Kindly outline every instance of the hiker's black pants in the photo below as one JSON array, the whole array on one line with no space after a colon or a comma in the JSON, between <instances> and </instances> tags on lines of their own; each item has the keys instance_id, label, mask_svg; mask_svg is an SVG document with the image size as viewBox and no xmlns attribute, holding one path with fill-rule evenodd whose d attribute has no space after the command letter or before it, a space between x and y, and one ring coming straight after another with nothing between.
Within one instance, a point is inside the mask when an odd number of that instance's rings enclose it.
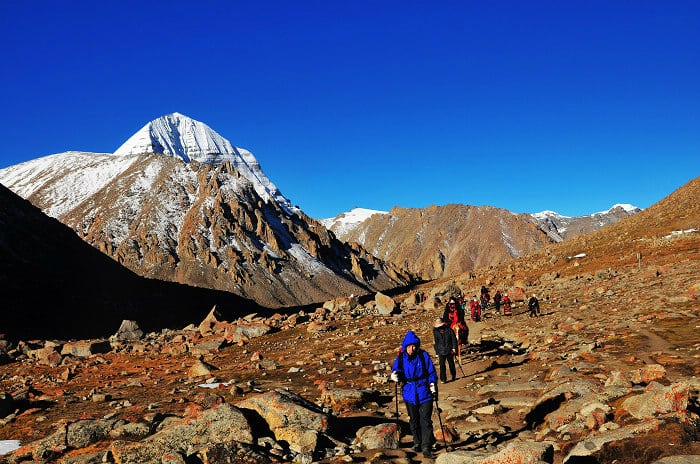
<instances>
[{"instance_id":1,"label":"hiker's black pants","mask_svg":"<svg viewBox=\"0 0 700 464\"><path fill-rule=\"evenodd\" d=\"M454 358L454 354L449 354L447 355L438 355L439 365L439 374L441 382L446 382L447 380L445 365L446 361L449 367L450 372L451 376L451 380L456 380L456 370Z\"/></svg>"},{"instance_id":2,"label":"hiker's black pants","mask_svg":"<svg viewBox=\"0 0 700 464\"><path fill-rule=\"evenodd\" d=\"M424 451L430 451L434 442L434 437L432 419L433 405L432 401L428 401L420 405L416 405L405 402L409 416L409 423L414 443L414 447L419 447Z\"/></svg>"}]
</instances>

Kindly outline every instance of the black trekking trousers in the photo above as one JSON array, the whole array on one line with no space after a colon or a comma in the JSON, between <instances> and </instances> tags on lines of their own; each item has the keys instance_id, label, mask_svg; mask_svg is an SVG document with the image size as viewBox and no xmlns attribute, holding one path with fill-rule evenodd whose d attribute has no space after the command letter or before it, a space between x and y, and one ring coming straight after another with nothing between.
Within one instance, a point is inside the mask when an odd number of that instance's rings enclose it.
<instances>
[{"instance_id":1,"label":"black trekking trousers","mask_svg":"<svg viewBox=\"0 0 700 464\"><path fill-rule=\"evenodd\" d=\"M451 378L454 381L456 378L456 370L454 356L451 352L450 354L446 355L438 354L439 366L439 377L442 382L447 382L446 364L446 360L449 367Z\"/></svg>"},{"instance_id":2,"label":"black trekking trousers","mask_svg":"<svg viewBox=\"0 0 700 464\"><path fill-rule=\"evenodd\" d=\"M418 405L405 402L409 416L409 423L411 432L413 437L414 447L419 447L424 451L431 451L435 440L434 436L432 419L433 407L432 400Z\"/></svg>"}]
</instances>

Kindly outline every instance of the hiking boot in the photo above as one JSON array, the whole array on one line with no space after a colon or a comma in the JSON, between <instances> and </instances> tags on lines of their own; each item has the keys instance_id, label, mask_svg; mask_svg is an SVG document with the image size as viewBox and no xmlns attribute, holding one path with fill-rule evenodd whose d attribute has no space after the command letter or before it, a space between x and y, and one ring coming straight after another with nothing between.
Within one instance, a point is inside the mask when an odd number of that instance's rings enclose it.
<instances>
[{"instance_id":1,"label":"hiking boot","mask_svg":"<svg viewBox=\"0 0 700 464\"><path fill-rule=\"evenodd\" d=\"M428 458L433 459L434 457L434 456L431 450L427 449L429 450L423 450L423 456L424 458Z\"/></svg>"}]
</instances>

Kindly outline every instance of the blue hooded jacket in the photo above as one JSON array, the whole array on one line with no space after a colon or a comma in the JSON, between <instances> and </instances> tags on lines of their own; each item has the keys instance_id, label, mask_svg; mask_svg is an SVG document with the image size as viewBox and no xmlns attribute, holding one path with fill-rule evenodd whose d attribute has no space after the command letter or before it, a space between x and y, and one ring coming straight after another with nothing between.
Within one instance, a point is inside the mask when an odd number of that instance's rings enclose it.
<instances>
[{"instance_id":1,"label":"blue hooded jacket","mask_svg":"<svg viewBox=\"0 0 700 464\"><path fill-rule=\"evenodd\" d=\"M406 334L402 343L402 350L393 363L392 369L398 372L400 377L404 382L402 389L403 400L416 406L433 400L429 389L429 383L437 383L437 373L429 354L420 348L420 339L414 332L409 330ZM406 347L413 344L418 348L415 355L411 357L406 351ZM418 358L423 356L423 362Z\"/></svg>"}]
</instances>

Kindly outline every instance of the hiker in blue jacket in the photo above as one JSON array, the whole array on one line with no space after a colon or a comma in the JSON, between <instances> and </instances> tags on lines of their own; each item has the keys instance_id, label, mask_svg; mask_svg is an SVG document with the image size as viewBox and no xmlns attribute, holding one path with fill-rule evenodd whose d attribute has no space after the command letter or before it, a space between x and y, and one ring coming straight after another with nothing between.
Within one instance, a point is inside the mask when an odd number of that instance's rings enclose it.
<instances>
[{"instance_id":1,"label":"hiker in blue jacket","mask_svg":"<svg viewBox=\"0 0 700 464\"><path fill-rule=\"evenodd\" d=\"M418 452L422 449L424 457L432 457L432 447L435 441L432 422L433 400L437 398L436 384L438 379L436 370L429 354L420 348L420 339L413 331L409 330L402 341L401 351L393 363L392 369L391 380L402 383L401 391L409 416L409 423L414 443L413 449Z\"/></svg>"}]
</instances>

